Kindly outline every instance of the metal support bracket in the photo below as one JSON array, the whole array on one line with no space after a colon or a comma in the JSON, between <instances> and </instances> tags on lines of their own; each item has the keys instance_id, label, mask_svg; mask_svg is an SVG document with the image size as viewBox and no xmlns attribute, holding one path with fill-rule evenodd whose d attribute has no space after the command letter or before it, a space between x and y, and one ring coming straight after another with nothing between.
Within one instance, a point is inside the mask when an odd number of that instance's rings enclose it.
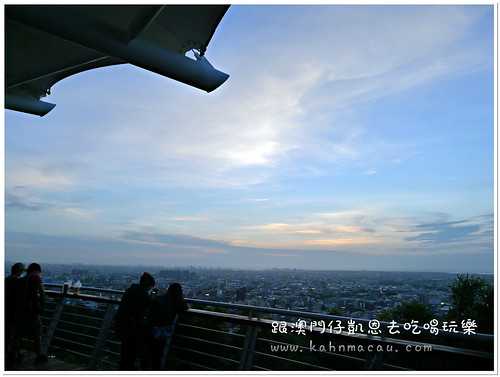
<instances>
[{"instance_id":1,"label":"metal support bracket","mask_svg":"<svg viewBox=\"0 0 500 377\"><path fill-rule=\"evenodd\" d=\"M52 341L58 323L64 308L65 304L65 298L61 297L57 303L55 308L53 314L52 318L47 330L47 334L43 337L41 349L42 354L48 354L48 350Z\"/></svg>"},{"instance_id":2,"label":"metal support bracket","mask_svg":"<svg viewBox=\"0 0 500 377\"><path fill-rule=\"evenodd\" d=\"M98 337L93 350L91 358L88 365L88 370L95 370L100 359L106 340L112 322L114 311L114 304L108 304Z\"/></svg>"}]
</instances>

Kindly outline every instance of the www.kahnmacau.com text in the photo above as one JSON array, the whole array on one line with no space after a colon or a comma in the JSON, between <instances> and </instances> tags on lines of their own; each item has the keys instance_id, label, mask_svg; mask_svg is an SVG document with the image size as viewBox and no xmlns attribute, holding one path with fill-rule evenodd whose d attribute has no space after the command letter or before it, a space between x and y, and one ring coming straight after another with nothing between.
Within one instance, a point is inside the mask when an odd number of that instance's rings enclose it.
<instances>
[{"instance_id":1,"label":"www.kahnmacau.com text","mask_svg":"<svg viewBox=\"0 0 500 377\"><path fill-rule=\"evenodd\" d=\"M313 352L330 352L334 353L367 352L397 352L401 351L412 352L432 352L432 345L427 344L407 345L401 349L397 348L392 345L382 345L380 344L376 345L372 344L368 345L356 345L334 344L330 342L327 344L315 345L311 339L309 344L309 348L291 344L270 344L271 352L302 352L306 351Z\"/></svg>"}]
</instances>

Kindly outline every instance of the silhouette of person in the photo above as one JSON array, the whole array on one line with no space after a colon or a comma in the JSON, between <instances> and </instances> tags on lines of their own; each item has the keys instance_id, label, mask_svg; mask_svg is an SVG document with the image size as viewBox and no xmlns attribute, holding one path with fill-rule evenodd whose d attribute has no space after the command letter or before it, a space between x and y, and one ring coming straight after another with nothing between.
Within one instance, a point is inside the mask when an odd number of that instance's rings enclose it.
<instances>
[{"instance_id":1,"label":"silhouette of person","mask_svg":"<svg viewBox=\"0 0 500 377\"><path fill-rule=\"evenodd\" d=\"M135 366L135 360L139 351L141 359L141 369L150 369L145 363L147 356L147 341L145 323L146 312L153 306L153 297L147 292L155 286L155 280L151 274L145 272L140 278L139 284L132 284L124 293L118 308L115 321L115 336L121 340L121 352L118 370L134 370Z\"/></svg>"},{"instance_id":2,"label":"silhouette of person","mask_svg":"<svg viewBox=\"0 0 500 377\"><path fill-rule=\"evenodd\" d=\"M16 289L16 304L14 332L14 337L12 341L11 353L11 357L15 358L19 352L21 339L26 336L32 338L34 342L36 356L35 363L38 364L48 361L48 357L41 352L42 332L42 327L40 315L43 310L46 297L43 282L40 276L42 269L40 265L36 263L31 263L26 270L26 276L17 280Z\"/></svg>"},{"instance_id":3,"label":"silhouette of person","mask_svg":"<svg viewBox=\"0 0 500 377\"><path fill-rule=\"evenodd\" d=\"M5 278L5 352L8 352L15 321L16 297L16 285L18 280L21 276L25 269L25 265L22 263L16 263L11 266L11 275ZM19 360L20 355L13 355Z\"/></svg>"},{"instance_id":4,"label":"silhouette of person","mask_svg":"<svg viewBox=\"0 0 500 377\"><path fill-rule=\"evenodd\" d=\"M172 334L172 325L176 315L188 310L188 306L184 299L182 287L179 283L171 283L165 293L154 298L154 304L148 314L147 319L149 334L149 354L151 358L151 365L153 370L159 370L162 368L161 361L166 339Z\"/></svg>"}]
</instances>

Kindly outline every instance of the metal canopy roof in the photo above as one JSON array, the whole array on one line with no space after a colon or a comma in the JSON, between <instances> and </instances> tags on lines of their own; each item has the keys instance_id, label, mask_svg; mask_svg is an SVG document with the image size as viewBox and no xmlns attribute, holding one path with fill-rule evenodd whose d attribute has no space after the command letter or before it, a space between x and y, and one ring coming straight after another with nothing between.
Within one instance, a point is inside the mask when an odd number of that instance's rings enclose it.
<instances>
[{"instance_id":1,"label":"metal canopy roof","mask_svg":"<svg viewBox=\"0 0 500 377\"><path fill-rule=\"evenodd\" d=\"M228 5L27 5L5 5L5 108L43 116L56 105L39 100L50 93L50 88L57 82L71 75L90 69L117 64L129 63L209 92L219 87L230 76L213 68L203 55L220 21L229 7ZM186 51L195 50L196 61L186 56Z\"/></svg>"}]
</instances>

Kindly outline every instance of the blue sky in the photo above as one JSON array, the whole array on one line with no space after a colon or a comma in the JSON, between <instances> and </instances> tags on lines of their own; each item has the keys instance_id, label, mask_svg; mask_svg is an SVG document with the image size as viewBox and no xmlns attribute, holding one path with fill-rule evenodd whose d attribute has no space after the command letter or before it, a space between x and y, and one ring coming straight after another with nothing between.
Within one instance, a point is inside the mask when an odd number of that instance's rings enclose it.
<instances>
[{"instance_id":1,"label":"blue sky","mask_svg":"<svg viewBox=\"0 0 500 377\"><path fill-rule=\"evenodd\" d=\"M492 5L474 6L346 6L334 5L296 6L234 5L227 12L209 46L206 56L216 68L232 75L224 85L210 94L129 65L104 68L75 75L56 84L46 101L58 104L45 118L5 111L5 257L9 260L66 263L132 264L210 267L413 270L464 272L492 272L494 268L493 224L494 220L494 10Z\"/></svg>"}]
</instances>

